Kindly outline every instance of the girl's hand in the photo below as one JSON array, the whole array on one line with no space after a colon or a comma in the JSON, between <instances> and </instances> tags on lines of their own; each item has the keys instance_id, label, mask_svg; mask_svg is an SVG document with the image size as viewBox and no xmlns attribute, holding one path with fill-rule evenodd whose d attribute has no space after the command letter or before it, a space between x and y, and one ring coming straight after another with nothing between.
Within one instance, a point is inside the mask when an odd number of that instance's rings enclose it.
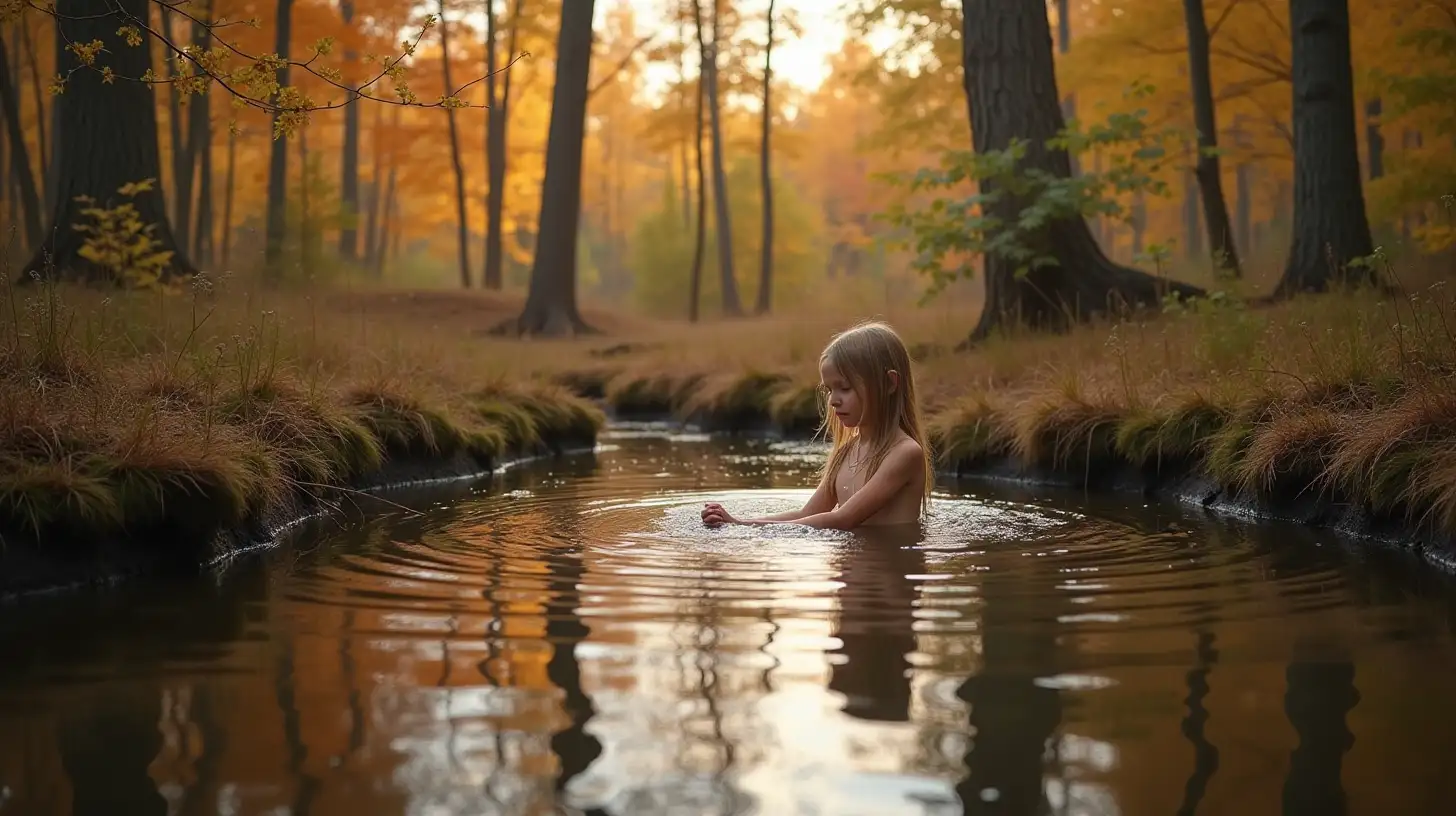
<instances>
[{"instance_id":1,"label":"girl's hand","mask_svg":"<svg viewBox=\"0 0 1456 816\"><path fill-rule=\"evenodd\" d=\"M733 517L718 503L706 503L702 512L702 519L704 524L709 527L716 527L728 524L739 524L738 520Z\"/></svg>"}]
</instances>

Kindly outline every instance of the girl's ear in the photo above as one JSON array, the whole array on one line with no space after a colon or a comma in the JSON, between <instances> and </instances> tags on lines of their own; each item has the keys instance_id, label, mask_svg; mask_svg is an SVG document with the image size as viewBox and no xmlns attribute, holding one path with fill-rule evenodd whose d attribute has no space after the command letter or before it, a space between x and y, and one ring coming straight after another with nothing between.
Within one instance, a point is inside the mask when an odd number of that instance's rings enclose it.
<instances>
[{"instance_id":1,"label":"girl's ear","mask_svg":"<svg viewBox=\"0 0 1456 816\"><path fill-rule=\"evenodd\" d=\"M897 371L892 369L887 372L887 374L890 384L889 393L896 393L899 386L899 375Z\"/></svg>"}]
</instances>

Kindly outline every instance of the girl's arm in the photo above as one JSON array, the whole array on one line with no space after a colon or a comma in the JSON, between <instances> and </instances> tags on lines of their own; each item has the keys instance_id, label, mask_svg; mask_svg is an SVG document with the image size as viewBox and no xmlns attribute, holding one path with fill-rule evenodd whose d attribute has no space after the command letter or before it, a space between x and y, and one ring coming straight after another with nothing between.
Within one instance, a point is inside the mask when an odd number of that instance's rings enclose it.
<instances>
[{"instance_id":1,"label":"girl's arm","mask_svg":"<svg viewBox=\"0 0 1456 816\"><path fill-rule=\"evenodd\" d=\"M881 509L914 478L923 464L923 456L917 444L901 444L892 450L868 482L845 503L824 511L800 517L796 522L813 528L849 530L861 524Z\"/></svg>"},{"instance_id":2,"label":"girl's arm","mask_svg":"<svg viewBox=\"0 0 1456 816\"><path fill-rule=\"evenodd\" d=\"M820 484L813 494L802 508L754 519L734 519L719 504L709 504L703 513L704 522L713 525L727 523L734 523L744 525L763 525L798 521L806 517L826 512L834 508L835 498L831 484L826 478Z\"/></svg>"}]
</instances>

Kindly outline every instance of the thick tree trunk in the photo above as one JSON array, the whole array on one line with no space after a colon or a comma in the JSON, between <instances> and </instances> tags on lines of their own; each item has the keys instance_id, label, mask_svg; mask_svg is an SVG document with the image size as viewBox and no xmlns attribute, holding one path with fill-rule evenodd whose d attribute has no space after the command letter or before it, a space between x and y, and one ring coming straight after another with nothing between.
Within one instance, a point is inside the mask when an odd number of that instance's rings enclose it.
<instances>
[{"instance_id":1,"label":"thick tree trunk","mask_svg":"<svg viewBox=\"0 0 1456 816\"><path fill-rule=\"evenodd\" d=\"M1045 143L1065 127L1056 87L1048 19L1043 0L965 0L963 11L965 79L975 151L983 153L1005 149L1017 138L1030 141L1025 164L1066 178L1071 172L1067 153L1048 149ZM1164 280L1111 262L1094 240L1082 217L1051 223L1041 238L1043 250L1058 262L1017 277L1017 263L997 255L985 256L986 306L970 339L978 339L1017 323L1036 329L1061 330L1092 315L1129 306L1155 304L1167 291L1188 297L1203 293L1195 286ZM1022 204L1009 196L996 207L997 216L1014 220Z\"/></svg>"},{"instance_id":2,"label":"thick tree trunk","mask_svg":"<svg viewBox=\"0 0 1456 816\"><path fill-rule=\"evenodd\" d=\"M767 12L767 32L761 128L761 149L760 176L762 192L762 248L759 286L756 313L762 315L771 311L774 222L773 209L773 192L771 170L771 114L770 93L772 81L773 18L774 2L770 0Z\"/></svg>"},{"instance_id":3,"label":"thick tree trunk","mask_svg":"<svg viewBox=\"0 0 1456 816\"><path fill-rule=\"evenodd\" d=\"M19 191L20 207L23 223L25 246L28 250L33 250L41 244L40 201L24 135L20 113L17 88L10 71L11 62L5 42L0 37L0 112L4 115L7 140L9 144L10 175Z\"/></svg>"},{"instance_id":4,"label":"thick tree trunk","mask_svg":"<svg viewBox=\"0 0 1456 816\"><path fill-rule=\"evenodd\" d=\"M715 225L715 241L719 265L722 311L725 316L736 317L743 313L733 263L733 236L725 166L718 79L719 40L720 34L720 0L712 0L712 44L704 44L702 30L699 25L699 40L702 47L702 75L707 87L707 103L710 120L714 187Z\"/></svg>"},{"instance_id":5,"label":"thick tree trunk","mask_svg":"<svg viewBox=\"0 0 1456 816\"><path fill-rule=\"evenodd\" d=\"M1373 283L1377 279L1373 267L1349 267L1350 260L1369 256L1374 251L1363 196L1355 120L1348 6L1346 0L1290 0L1290 18L1293 35L1293 123L1295 143L1294 217L1292 244L1287 266L1275 293L1277 297L1328 290L1333 283Z\"/></svg>"},{"instance_id":6,"label":"thick tree trunk","mask_svg":"<svg viewBox=\"0 0 1456 816\"><path fill-rule=\"evenodd\" d=\"M358 233L357 220L360 212L359 169L360 100L352 99L344 110L344 125L341 163L340 204L344 217L340 232L339 255L347 264L358 261ZM358 70L358 54L352 47L346 47L343 55L345 70L349 72L346 81L350 88L356 87L358 79L354 72ZM340 0L339 9L346 31L352 42L354 16L355 12L353 0Z\"/></svg>"},{"instance_id":7,"label":"thick tree trunk","mask_svg":"<svg viewBox=\"0 0 1456 816\"><path fill-rule=\"evenodd\" d=\"M134 82L104 83L99 72L81 68L73 53L65 52L60 72L72 71L66 92L55 99L61 110L60 153L67 157L58 180L57 204L39 250L24 271L109 281L114 273L80 256L86 236L75 228L83 218L77 196L89 196L103 206L120 204L118 190L126 184L160 177L160 161L152 86ZM149 47L129 47L116 32L129 19L147 19L148 0L112 0L106 13L98 13L90 0L57 0L57 15L62 37L68 42L103 42L107 62L119 76L142 77L152 67ZM163 274L169 277L194 273L184 247L176 242L166 215L163 193L159 185L130 199L142 222L154 226L151 236L160 250L174 252Z\"/></svg>"},{"instance_id":8,"label":"thick tree trunk","mask_svg":"<svg viewBox=\"0 0 1456 816\"><path fill-rule=\"evenodd\" d=\"M695 152L697 191L694 255L689 288L689 322L697 322L700 313L701 285L706 243L706 178L703 145L705 134L705 102L706 84L700 70L696 91L695 128ZM699 54L703 54L702 41L701 0L691 0L700 49Z\"/></svg>"},{"instance_id":9,"label":"thick tree trunk","mask_svg":"<svg viewBox=\"0 0 1456 816\"><path fill-rule=\"evenodd\" d=\"M270 127L271 146L267 190L265 237L265 275L274 280L278 279L282 274L281 264L286 236L287 143L283 137L274 137ZM289 59L293 0L277 0L275 53L285 60ZM288 85L290 69L286 64L277 71L277 81L280 87Z\"/></svg>"},{"instance_id":10,"label":"thick tree trunk","mask_svg":"<svg viewBox=\"0 0 1456 816\"><path fill-rule=\"evenodd\" d=\"M227 158L227 165L225 174L221 256L221 264L224 269L229 267L233 223L232 216L235 187L236 147L236 134L230 126L228 135Z\"/></svg>"},{"instance_id":11,"label":"thick tree trunk","mask_svg":"<svg viewBox=\"0 0 1456 816\"><path fill-rule=\"evenodd\" d=\"M1381 120L1383 113L1382 99L1377 97L1368 101L1366 105L1367 167L1368 179L1376 180L1384 177L1384 138L1381 127Z\"/></svg>"},{"instance_id":12,"label":"thick tree trunk","mask_svg":"<svg viewBox=\"0 0 1456 816\"><path fill-rule=\"evenodd\" d=\"M452 163L454 172L457 216L457 246L459 269L462 288L470 289L471 284L469 257L469 234L464 172L456 119L456 110L450 107L446 113ZM445 20L445 0L439 0L438 8L440 17L439 24L445 94L454 92L451 73L448 26Z\"/></svg>"},{"instance_id":13,"label":"thick tree trunk","mask_svg":"<svg viewBox=\"0 0 1456 816\"><path fill-rule=\"evenodd\" d=\"M1217 126L1211 74L1209 33L1204 13L1203 0L1184 0L1185 15L1188 34L1189 71L1197 131L1198 156L1195 171L1202 197L1202 208L1211 251L1216 267L1235 277L1241 276L1241 266L1233 238L1233 233L1223 192L1219 158L1217 154Z\"/></svg>"},{"instance_id":14,"label":"thick tree trunk","mask_svg":"<svg viewBox=\"0 0 1456 816\"><path fill-rule=\"evenodd\" d=\"M594 331L582 320L576 304L577 260L585 124L593 33L592 29L595 0L575 0L562 6L557 53L556 73L548 137L545 172L537 242L527 301L520 317L497 328L505 333L556 335L582 334Z\"/></svg>"}]
</instances>

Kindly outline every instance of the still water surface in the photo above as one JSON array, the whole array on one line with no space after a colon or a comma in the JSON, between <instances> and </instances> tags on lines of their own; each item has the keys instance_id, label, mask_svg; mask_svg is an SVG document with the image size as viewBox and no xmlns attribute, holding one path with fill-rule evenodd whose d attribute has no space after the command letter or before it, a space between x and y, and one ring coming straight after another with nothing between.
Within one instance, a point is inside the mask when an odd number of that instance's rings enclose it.
<instances>
[{"instance_id":1,"label":"still water surface","mask_svg":"<svg viewBox=\"0 0 1456 816\"><path fill-rule=\"evenodd\" d=\"M823 451L816 446L620 430L605 437L595 454L520 468L485 482L397 497L425 515L389 511L366 522L322 523L300 532L295 542L200 581L160 581L0 608L0 814L174 814L358 816L377 814L1018 814L1428 814L1449 812L1449 757L1455 755L1456 594L1449 580L1348 549L1301 529L1214 521L1174 507L973 485L944 487L921 534L897 538L779 528L704 530L697 519L702 500L718 499L745 513L772 512L803 501Z\"/></svg>"}]
</instances>

